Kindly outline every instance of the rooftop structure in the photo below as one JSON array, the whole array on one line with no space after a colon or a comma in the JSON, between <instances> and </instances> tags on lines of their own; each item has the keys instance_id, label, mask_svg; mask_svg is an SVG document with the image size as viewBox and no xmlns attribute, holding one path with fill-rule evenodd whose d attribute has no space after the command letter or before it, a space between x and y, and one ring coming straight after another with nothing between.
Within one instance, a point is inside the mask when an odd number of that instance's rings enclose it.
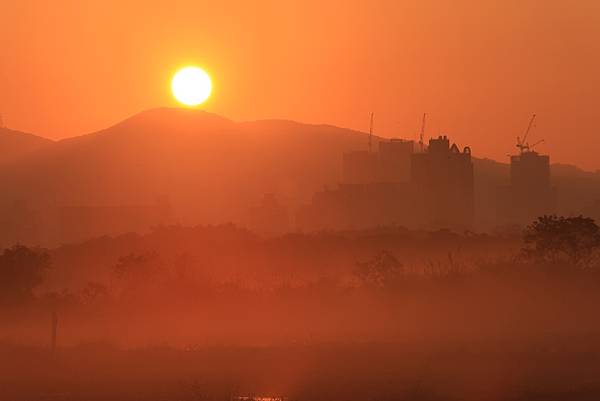
<instances>
[{"instance_id":1,"label":"rooftop structure","mask_svg":"<svg viewBox=\"0 0 600 401\"><path fill-rule=\"evenodd\" d=\"M430 139L428 148L422 153L416 153L412 155L411 182L421 201L423 218L427 224L434 227L449 228L457 228L470 227L473 219L474 205L474 172L471 157L471 149L467 146L461 151L455 143L451 145L448 136L440 136L436 139Z\"/></svg>"},{"instance_id":2,"label":"rooftop structure","mask_svg":"<svg viewBox=\"0 0 600 401\"><path fill-rule=\"evenodd\" d=\"M414 151L414 142L397 139L392 139L384 141L380 141L378 147L378 152L364 151L356 151L343 154L343 183L348 184L364 184L388 182L408 182L410 177L411 156Z\"/></svg>"}]
</instances>

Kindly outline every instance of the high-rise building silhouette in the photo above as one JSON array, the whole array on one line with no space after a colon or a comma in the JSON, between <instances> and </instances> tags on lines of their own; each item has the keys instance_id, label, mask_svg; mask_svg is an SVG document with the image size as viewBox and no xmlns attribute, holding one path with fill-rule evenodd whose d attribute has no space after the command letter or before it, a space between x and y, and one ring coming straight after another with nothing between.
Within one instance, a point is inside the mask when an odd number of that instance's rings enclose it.
<instances>
[{"instance_id":1,"label":"high-rise building silhouette","mask_svg":"<svg viewBox=\"0 0 600 401\"><path fill-rule=\"evenodd\" d=\"M528 224L538 216L555 213L556 209L556 189L551 185L550 162L550 157L531 150L525 150L518 155L510 156L510 183L508 187L501 189L499 199L499 218L501 222L507 223Z\"/></svg>"},{"instance_id":2,"label":"high-rise building silhouette","mask_svg":"<svg viewBox=\"0 0 600 401\"><path fill-rule=\"evenodd\" d=\"M413 212L414 207L409 181L412 155L414 151L414 141L407 141L399 139L379 140L377 152L365 151L348 152L343 155L342 182L336 189L325 189L314 194L311 204L301 209L297 215L296 222L297 228L304 230L339 229L356 229L389 225L402 225L413 226L417 224L417 217Z\"/></svg>"},{"instance_id":3,"label":"high-rise building silhouette","mask_svg":"<svg viewBox=\"0 0 600 401\"><path fill-rule=\"evenodd\" d=\"M408 182L410 176L411 160L415 145L413 141L408 141L400 139L381 140L378 145L378 152L360 151L348 152L343 155L343 184L362 184L381 183Z\"/></svg>"},{"instance_id":4,"label":"high-rise building silhouette","mask_svg":"<svg viewBox=\"0 0 600 401\"><path fill-rule=\"evenodd\" d=\"M474 172L470 148L466 147L461 151L456 144L450 145L450 141L447 136L441 136L436 139L430 139L428 148L423 152L412 154L411 181L415 194L420 201L419 203L424 222L431 227L448 228L466 228L471 226L473 222L474 204Z\"/></svg>"},{"instance_id":5,"label":"high-rise building silhouette","mask_svg":"<svg viewBox=\"0 0 600 401\"><path fill-rule=\"evenodd\" d=\"M414 152L414 142L397 139L392 139L388 141L380 141L379 146L380 182L408 182L410 178L411 168L411 157Z\"/></svg>"},{"instance_id":6,"label":"high-rise building silhouette","mask_svg":"<svg viewBox=\"0 0 600 401\"><path fill-rule=\"evenodd\" d=\"M451 146L447 136L430 140L428 148L419 153L414 153L414 142L398 140L380 141L378 152L359 151L345 154L343 165L343 182L337 189L326 189L315 194L310 205L300 211L297 218L298 228L307 230L324 229L352 229L394 225L414 227L461 229L470 227L473 219L474 193L473 167L470 148L460 151L456 145Z\"/></svg>"}]
</instances>

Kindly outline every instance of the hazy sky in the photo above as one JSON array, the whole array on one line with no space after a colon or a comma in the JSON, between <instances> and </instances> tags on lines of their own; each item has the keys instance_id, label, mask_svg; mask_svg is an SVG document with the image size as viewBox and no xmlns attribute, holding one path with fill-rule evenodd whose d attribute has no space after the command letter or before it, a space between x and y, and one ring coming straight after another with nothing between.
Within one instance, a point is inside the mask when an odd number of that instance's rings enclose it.
<instances>
[{"instance_id":1,"label":"hazy sky","mask_svg":"<svg viewBox=\"0 0 600 401\"><path fill-rule=\"evenodd\" d=\"M532 113L538 113L538 123L531 140L546 139L538 150L550 153L553 161L574 163L588 169L600 169L600 0L517 0L513 1L467 0L219 1L64 1L0 0L0 110L7 126L57 139L102 129L146 108L175 105L169 90L169 78L178 67L192 63L205 67L214 78L214 94L204 108L235 120L281 118L367 130L369 112L374 111L377 135L417 138L422 112L430 114L427 135L449 134L460 146L471 145L476 156L506 160L506 155L515 151L515 137L523 132Z\"/></svg>"}]
</instances>

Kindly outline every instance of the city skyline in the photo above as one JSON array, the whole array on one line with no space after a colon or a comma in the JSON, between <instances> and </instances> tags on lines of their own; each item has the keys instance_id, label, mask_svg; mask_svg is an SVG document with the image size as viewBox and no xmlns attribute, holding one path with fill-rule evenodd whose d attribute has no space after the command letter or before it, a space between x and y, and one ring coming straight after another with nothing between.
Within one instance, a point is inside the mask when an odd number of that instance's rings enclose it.
<instances>
[{"instance_id":1,"label":"city skyline","mask_svg":"<svg viewBox=\"0 0 600 401\"><path fill-rule=\"evenodd\" d=\"M600 168L593 151L599 121L594 108L600 92L595 74L600 65L595 38L600 34L600 11L594 1L579 1L573 5L558 1L545 2L543 14L533 1L503 3L499 8L495 2L403 2L380 1L368 6L358 1L347 2L343 8L333 3L301 2L225 2L220 8L206 3L180 2L174 7L155 3L121 2L117 8L98 2L77 3L61 1L50 4L25 1L5 5L0 33L4 61L0 67L0 110L8 127L54 139L70 137L100 130L140 111L156 107L176 105L169 91L169 79L178 68L191 63L205 68L214 79L214 94L203 109L240 121L280 118L309 123L323 123L367 131L370 111L375 113L375 134L384 137L418 138L421 115L428 112L428 137L450 134L460 143L470 143L480 154L506 163L533 112L539 114L533 137L546 140L540 150L553 156L554 162L573 164L592 172Z\"/></svg>"}]
</instances>

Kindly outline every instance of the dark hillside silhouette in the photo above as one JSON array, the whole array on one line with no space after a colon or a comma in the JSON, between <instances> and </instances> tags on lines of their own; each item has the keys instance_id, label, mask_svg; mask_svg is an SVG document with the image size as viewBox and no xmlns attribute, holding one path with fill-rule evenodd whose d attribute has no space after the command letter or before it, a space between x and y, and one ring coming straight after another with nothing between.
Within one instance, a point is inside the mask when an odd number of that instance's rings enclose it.
<instances>
[{"instance_id":1,"label":"dark hillside silhouette","mask_svg":"<svg viewBox=\"0 0 600 401\"><path fill-rule=\"evenodd\" d=\"M180 109L156 109L141 113L108 129L92 134L60 141L23 161L0 171L5 187L4 210L17 201L28 200L30 208L56 221L59 209L66 207L91 206L96 207L145 205L152 204L157 197L168 198L177 221L184 223L219 223L242 220L249 206L258 203L266 193L274 193L287 204L297 204L306 200L326 183L339 180L339 166L342 151L360 148L366 141L366 134L324 125L308 125L285 121L259 121L238 124L217 116L200 111ZM38 236L56 240L57 234L49 231Z\"/></svg>"},{"instance_id":2,"label":"dark hillside silhouette","mask_svg":"<svg viewBox=\"0 0 600 401\"><path fill-rule=\"evenodd\" d=\"M142 232L155 225L178 223L189 225L250 221L249 215L260 205L266 194L272 194L290 214L311 200L314 193L341 182L343 153L368 149L368 134L327 125L313 125L281 120L269 120L238 123L216 115L196 110L162 108L142 112L116 125L96 133L49 143L0 169L0 179L3 184L3 196L0 202L0 222L4 227L0 244L9 245L18 242L51 246L107 234L113 235L130 231ZM473 152L474 174L474 229L491 230L495 225L497 188L508 183L509 176L507 164L481 159L475 148ZM558 165L555 185L559 194L557 213L565 215L584 212L600 195L600 175ZM379 139L375 136L373 146L377 147Z\"/></svg>"},{"instance_id":3,"label":"dark hillside silhouette","mask_svg":"<svg viewBox=\"0 0 600 401\"><path fill-rule=\"evenodd\" d=\"M39 150L53 143L51 140L31 134L0 127L0 165L16 161L32 152Z\"/></svg>"}]
</instances>

